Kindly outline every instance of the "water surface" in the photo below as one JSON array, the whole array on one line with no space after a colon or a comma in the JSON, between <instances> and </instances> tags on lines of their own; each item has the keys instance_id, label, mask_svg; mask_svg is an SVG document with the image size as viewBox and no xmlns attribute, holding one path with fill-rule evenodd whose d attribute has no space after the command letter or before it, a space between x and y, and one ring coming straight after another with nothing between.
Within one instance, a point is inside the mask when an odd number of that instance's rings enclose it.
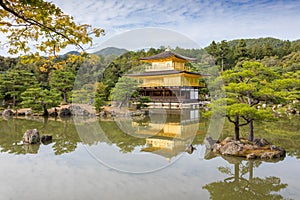
<instances>
[{"instance_id":1,"label":"water surface","mask_svg":"<svg viewBox=\"0 0 300 200\"><path fill-rule=\"evenodd\" d=\"M300 150L299 116L292 119L282 119L276 122L256 124L256 135L267 138L276 144L286 147L288 154L283 160L277 160L273 162L257 161L249 161L237 158L227 157L213 157L206 155L203 142L209 122L202 120L198 116L177 118L173 116L162 117L154 116L147 118L122 118L106 120L95 119L81 120L65 119L59 120L39 118L31 119L0 119L0 173L0 199L154 199L246 199L299 199L300 195L299 181L300 177ZM48 144L25 145L21 143L22 137L26 129L37 128L41 134L49 134L53 136L53 141ZM233 129L226 122L221 137L226 137ZM192 143L197 148L190 154L184 150ZM246 129L241 131L246 133Z\"/></svg>"}]
</instances>

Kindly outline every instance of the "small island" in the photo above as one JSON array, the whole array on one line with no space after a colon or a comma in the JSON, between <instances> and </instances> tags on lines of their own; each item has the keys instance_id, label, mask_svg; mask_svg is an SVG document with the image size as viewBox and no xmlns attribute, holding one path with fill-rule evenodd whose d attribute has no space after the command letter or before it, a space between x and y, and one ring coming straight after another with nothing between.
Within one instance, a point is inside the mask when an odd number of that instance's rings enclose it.
<instances>
[{"instance_id":1,"label":"small island","mask_svg":"<svg viewBox=\"0 0 300 200\"><path fill-rule=\"evenodd\" d=\"M231 156L244 157L248 159L260 159L264 160L275 159L285 157L286 152L285 149L273 145L265 139L254 139L253 143L243 138L237 141L230 137L226 137L222 142L217 141L216 143L212 145L211 150L212 152L227 156Z\"/></svg>"}]
</instances>

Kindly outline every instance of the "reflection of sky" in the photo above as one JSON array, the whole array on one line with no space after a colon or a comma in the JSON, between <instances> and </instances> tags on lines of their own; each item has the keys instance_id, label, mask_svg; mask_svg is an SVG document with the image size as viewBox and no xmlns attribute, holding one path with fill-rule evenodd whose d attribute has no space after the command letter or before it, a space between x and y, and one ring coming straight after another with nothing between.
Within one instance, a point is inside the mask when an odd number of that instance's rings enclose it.
<instances>
[{"instance_id":1,"label":"reflection of sky","mask_svg":"<svg viewBox=\"0 0 300 200\"><path fill-rule=\"evenodd\" d=\"M254 169L254 176L262 177L267 176L273 176L278 177L280 178L282 183L286 183L288 184L287 189L282 191L283 196L287 195L291 195L290 198L293 199L299 199L300 195L300 188L299 183L300 177L300 173L298 173L300 168L300 160L295 158L296 157L291 157L287 156L284 160L277 164L278 163L263 163L258 169Z\"/></svg>"},{"instance_id":2,"label":"reflection of sky","mask_svg":"<svg viewBox=\"0 0 300 200\"><path fill-rule=\"evenodd\" d=\"M7 199L49 199L149 199L186 199L190 198L197 199L209 199L209 193L201 188L205 185L217 181L223 181L227 176L220 173L216 168L220 166L233 168L233 166L221 158L217 158L209 160L200 160L198 150L191 155L186 154L171 166L155 173L136 175L121 173L103 166L93 159L87 152L82 145L78 145L77 151L59 156L50 155L47 151L48 146L41 146L39 154L35 155L14 155L2 153L0 161L0 197ZM295 198L300 196L299 187L297 181L300 177L298 172L300 165L300 161L294 158L287 157L285 160L277 163L264 163L258 168L254 168L254 177L258 177L263 178L269 176L274 176L280 178L282 183L287 183L289 187L281 192L291 198Z\"/></svg>"}]
</instances>

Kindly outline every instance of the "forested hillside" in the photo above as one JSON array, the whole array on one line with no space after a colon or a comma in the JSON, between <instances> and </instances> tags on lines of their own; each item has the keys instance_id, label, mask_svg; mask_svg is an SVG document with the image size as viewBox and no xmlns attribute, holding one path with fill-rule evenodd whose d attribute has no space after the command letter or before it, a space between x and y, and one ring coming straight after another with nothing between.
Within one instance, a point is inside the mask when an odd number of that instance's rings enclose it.
<instances>
[{"instance_id":1,"label":"forested hillside","mask_svg":"<svg viewBox=\"0 0 300 200\"><path fill-rule=\"evenodd\" d=\"M123 49L122 49L114 47L108 47L103 49L102 49L93 53L93 54L100 55L105 57L110 56L119 56L127 52L129 50Z\"/></svg>"},{"instance_id":2,"label":"forested hillside","mask_svg":"<svg viewBox=\"0 0 300 200\"><path fill-rule=\"evenodd\" d=\"M72 99L82 103L94 103L97 109L104 105L110 98L111 92L118 80L127 73L136 73L144 70L145 63L140 62L140 58L153 55L164 51L164 48L144 50L134 52L122 49L110 48L111 52L105 52L94 54L85 54L71 53L60 56L55 59L50 59L46 57L39 57L39 59L32 59L0 57L0 80L1 84L0 89L0 99L3 99L2 107L12 106L16 108L25 107L31 107L38 111L49 107L58 105L62 102L67 103L71 103ZM258 39L244 39L228 41L213 42L208 46L203 49L185 49L177 47L172 51L186 56L197 58L196 63L188 63L190 69L201 73L207 71L212 65L218 65L220 72L232 69L236 66L241 64L245 61L257 61L270 68L275 72L281 75L299 78L300 70L300 40L294 41L289 41L272 38L260 38ZM112 55L116 53L126 52L119 56ZM296 94L294 98L300 98ZM91 90L95 92L90 93Z\"/></svg>"}]
</instances>

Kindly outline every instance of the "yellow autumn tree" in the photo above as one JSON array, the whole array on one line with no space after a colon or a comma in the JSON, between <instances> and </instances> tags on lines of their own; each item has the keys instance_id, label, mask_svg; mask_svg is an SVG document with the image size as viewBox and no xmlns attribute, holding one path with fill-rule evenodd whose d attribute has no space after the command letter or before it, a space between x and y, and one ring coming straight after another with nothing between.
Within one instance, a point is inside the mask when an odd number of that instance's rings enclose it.
<instances>
[{"instance_id":1,"label":"yellow autumn tree","mask_svg":"<svg viewBox=\"0 0 300 200\"><path fill-rule=\"evenodd\" d=\"M36 52L42 52L54 56L62 49L70 45L75 45L79 50L84 51L84 45L92 45L92 41L93 37L98 37L105 33L102 28L95 28L88 24L79 24L75 23L74 18L66 14L53 3L42 0L0 0L0 32L6 36L7 41L2 41L2 45L6 45L10 54L24 53L26 54L33 51Z\"/></svg>"}]
</instances>

